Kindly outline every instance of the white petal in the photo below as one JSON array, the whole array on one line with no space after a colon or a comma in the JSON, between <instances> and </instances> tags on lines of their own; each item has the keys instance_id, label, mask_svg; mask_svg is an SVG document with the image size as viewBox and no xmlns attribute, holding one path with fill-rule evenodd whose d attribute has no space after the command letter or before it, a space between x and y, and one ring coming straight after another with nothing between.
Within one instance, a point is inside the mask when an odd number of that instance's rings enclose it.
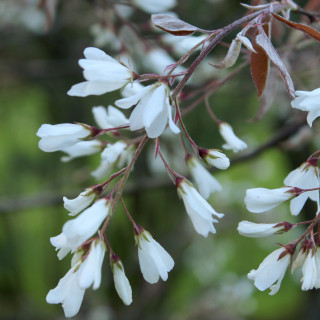
<instances>
[{"instance_id":1,"label":"white petal","mask_svg":"<svg viewBox=\"0 0 320 320\"><path fill-rule=\"evenodd\" d=\"M121 264L122 269L119 268L116 263L113 269L114 275L114 281L116 290L119 296L125 305L130 305L132 302L132 290L129 282L128 279L125 274L123 269L123 265Z\"/></svg>"},{"instance_id":2,"label":"white petal","mask_svg":"<svg viewBox=\"0 0 320 320\"><path fill-rule=\"evenodd\" d=\"M163 112L166 95L166 86L164 85L160 85L160 86L151 91L151 94L147 103L148 104L143 114L143 120L142 120L145 127L149 127L154 121L157 116Z\"/></svg>"},{"instance_id":3,"label":"white petal","mask_svg":"<svg viewBox=\"0 0 320 320\"><path fill-rule=\"evenodd\" d=\"M147 93L150 89L150 86L147 86L142 89L135 94L125 98L120 99L116 101L115 100L115 105L120 108L127 109L137 104L140 99L147 94Z\"/></svg>"},{"instance_id":4,"label":"white petal","mask_svg":"<svg viewBox=\"0 0 320 320\"><path fill-rule=\"evenodd\" d=\"M89 47L84 50L84 55L87 59L98 60L102 60L110 62L119 63L119 62L108 55L103 51L97 48L91 47Z\"/></svg>"},{"instance_id":5,"label":"white petal","mask_svg":"<svg viewBox=\"0 0 320 320\"><path fill-rule=\"evenodd\" d=\"M298 196L292 199L290 203L290 208L291 214L295 216L299 214L308 198L308 193L303 193Z\"/></svg>"},{"instance_id":6,"label":"white petal","mask_svg":"<svg viewBox=\"0 0 320 320\"><path fill-rule=\"evenodd\" d=\"M101 95L108 92L115 90L116 90L122 87L122 85L110 82L108 83L100 81L87 81L77 84L73 85L69 91L66 93L71 96L85 97L91 95Z\"/></svg>"},{"instance_id":7,"label":"white petal","mask_svg":"<svg viewBox=\"0 0 320 320\"><path fill-rule=\"evenodd\" d=\"M153 284L159 281L159 273L156 265L154 261L148 252L144 251L147 249L141 250L139 247L138 251L138 255L140 267L142 273L145 280L150 283Z\"/></svg>"},{"instance_id":8,"label":"white petal","mask_svg":"<svg viewBox=\"0 0 320 320\"><path fill-rule=\"evenodd\" d=\"M167 109L165 107L159 115L155 118L154 118L152 123L148 126L145 126L146 131L149 138L155 138L161 135L165 128L167 123L168 117Z\"/></svg>"},{"instance_id":9,"label":"white petal","mask_svg":"<svg viewBox=\"0 0 320 320\"><path fill-rule=\"evenodd\" d=\"M134 109L130 116L129 120L130 124L130 130L133 131L141 129L144 127L142 120L143 119L143 115L146 105L146 103L149 101L146 99L142 99L137 105Z\"/></svg>"},{"instance_id":10,"label":"white petal","mask_svg":"<svg viewBox=\"0 0 320 320\"><path fill-rule=\"evenodd\" d=\"M174 122L172 116L172 110L171 106L169 102L169 98L167 96L166 99L166 103L168 111L167 110L168 114L169 126L172 132L176 134L177 134L181 131L180 130L176 124Z\"/></svg>"}]
</instances>

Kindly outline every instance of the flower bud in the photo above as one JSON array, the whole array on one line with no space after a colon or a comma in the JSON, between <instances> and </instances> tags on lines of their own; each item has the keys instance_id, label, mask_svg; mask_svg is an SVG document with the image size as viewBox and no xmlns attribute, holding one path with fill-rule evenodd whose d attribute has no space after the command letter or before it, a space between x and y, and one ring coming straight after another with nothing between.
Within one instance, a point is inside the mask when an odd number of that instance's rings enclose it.
<instances>
[{"instance_id":1,"label":"flower bud","mask_svg":"<svg viewBox=\"0 0 320 320\"><path fill-rule=\"evenodd\" d=\"M79 196L74 199L70 199L70 200L65 197L63 197L64 205L65 209L69 211L69 216L73 216L77 214L85 209L94 201L97 196L97 191L99 191L92 188L88 188L79 194Z\"/></svg>"},{"instance_id":2,"label":"flower bud","mask_svg":"<svg viewBox=\"0 0 320 320\"><path fill-rule=\"evenodd\" d=\"M113 275L116 290L119 296L125 305L130 305L132 302L132 290L129 282L128 279L125 274L123 265L120 259L114 259L112 258L111 264Z\"/></svg>"},{"instance_id":3,"label":"flower bud","mask_svg":"<svg viewBox=\"0 0 320 320\"><path fill-rule=\"evenodd\" d=\"M136 240L138 247L138 253L140 268L144 278L146 281L152 284L158 282L160 276L163 281L166 281L168 277L168 272L171 271L174 265L174 261L168 253L158 242L154 240L150 233L144 230L136 236Z\"/></svg>"},{"instance_id":4,"label":"flower bud","mask_svg":"<svg viewBox=\"0 0 320 320\"><path fill-rule=\"evenodd\" d=\"M274 223L276 224L255 223L247 221L241 221L238 226L237 230L238 230L239 234L248 237L256 237L256 238L269 236L284 230L283 229L283 226L280 224Z\"/></svg>"},{"instance_id":5,"label":"flower bud","mask_svg":"<svg viewBox=\"0 0 320 320\"><path fill-rule=\"evenodd\" d=\"M273 189L259 188L247 189L246 194L244 201L246 205L248 210L255 213L261 213L270 210L274 208L280 204L294 197L294 195L290 191L293 189L289 187L282 187L284 188Z\"/></svg>"},{"instance_id":6,"label":"flower bud","mask_svg":"<svg viewBox=\"0 0 320 320\"><path fill-rule=\"evenodd\" d=\"M64 123L55 125L47 124L43 124L39 129L36 135L42 139L39 142L39 147L42 151L47 152L52 152L64 149L70 147L78 142L82 139L90 137L91 133L90 127L84 126L86 125L76 124Z\"/></svg>"},{"instance_id":7,"label":"flower bud","mask_svg":"<svg viewBox=\"0 0 320 320\"><path fill-rule=\"evenodd\" d=\"M213 166L219 169L225 170L226 169L230 166L230 161L225 154L224 154L218 150L212 149L199 149L199 155L207 165Z\"/></svg>"},{"instance_id":8,"label":"flower bud","mask_svg":"<svg viewBox=\"0 0 320 320\"><path fill-rule=\"evenodd\" d=\"M227 123L223 122L219 124L219 130L221 135L226 142L227 143L223 145L223 148L232 150L235 152L237 152L247 148L247 144L236 136L233 131L232 127Z\"/></svg>"}]
</instances>

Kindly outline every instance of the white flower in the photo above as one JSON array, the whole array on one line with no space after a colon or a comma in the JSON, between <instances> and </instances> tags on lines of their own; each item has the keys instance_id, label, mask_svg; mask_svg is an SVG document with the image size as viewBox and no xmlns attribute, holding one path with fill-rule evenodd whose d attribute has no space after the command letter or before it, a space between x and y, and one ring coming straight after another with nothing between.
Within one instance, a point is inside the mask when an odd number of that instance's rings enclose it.
<instances>
[{"instance_id":1,"label":"white flower","mask_svg":"<svg viewBox=\"0 0 320 320\"><path fill-rule=\"evenodd\" d=\"M92 111L94 118L99 127L103 129L108 129L122 126L130 124L129 123L129 121L121 111L116 108L112 106L108 106L108 111L102 106L93 107Z\"/></svg>"},{"instance_id":2,"label":"white flower","mask_svg":"<svg viewBox=\"0 0 320 320\"><path fill-rule=\"evenodd\" d=\"M239 234L248 237L263 237L267 236L272 235L284 229L283 225L279 225L278 223L273 224L259 223L255 223L247 221L241 221L238 226L237 230L238 230Z\"/></svg>"},{"instance_id":3,"label":"white flower","mask_svg":"<svg viewBox=\"0 0 320 320\"><path fill-rule=\"evenodd\" d=\"M133 77L132 71L122 64L97 48L89 47L84 50L85 59L79 59L79 65L84 69L83 73L84 77L87 81L71 86L73 87L68 91L68 95L83 97L90 95L99 95L119 89L128 83Z\"/></svg>"},{"instance_id":4,"label":"white flower","mask_svg":"<svg viewBox=\"0 0 320 320\"><path fill-rule=\"evenodd\" d=\"M78 271L79 275L79 286L84 289L90 288L91 284L94 290L100 288L101 278L101 270L106 249L104 243L100 240L94 240L90 246L90 250L88 255L82 263Z\"/></svg>"},{"instance_id":5,"label":"white flower","mask_svg":"<svg viewBox=\"0 0 320 320\"><path fill-rule=\"evenodd\" d=\"M165 34L162 38L165 43L171 45L173 49L177 55L183 55L185 54L195 46L202 41L206 39L206 35L198 36L177 36L179 37L169 34ZM197 50L201 50L202 46L198 46Z\"/></svg>"},{"instance_id":6,"label":"white flower","mask_svg":"<svg viewBox=\"0 0 320 320\"><path fill-rule=\"evenodd\" d=\"M55 124L57 125L44 124L40 127L36 135L42 139L39 142L39 147L42 151L47 152L52 152L64 149L70 147L78 142L82 139L89 137L91 133L90 129L82 125L78 124L72 124L67 123L63 124Z\"/></svg>"},{"instance_id":7,"label":"white flower","mask_svg":"<svg viewBox=\"0 0 320 320\"><path fill-rule=\"evenodd\" d=\"M291 103L292 107L303 111L307 111L309 112L307 116L307 121L310 127L311 127L313 122L316 118L320 116L320 88L319 88L312 91L296 91L295 94L297 96Z\"/></svg>"},{"instance_id":8,"label":"white flower","mask_svg":"<svg viewBox=\"0 0 320 320\"><path fill-rule=\"evenodd\" d=\"M65 197L63 197L64 205L65 209L69 211L69 216L73 216L77 214L85 209L94 201L97 196L97 194L94 189L90 188L88 188L79 194L79 196L74 199L69 199Z\"/></svg>"},{"instance_id":9,"label":"white flower","mask_svg":"<svg viewBox=\"0 0 320 320\"><path fill-rule=\"evenodd\" d=\"M234 133L232 127L227 123L223 122L219 124L219 130L221 135L226 142L227 143L222 146L224 147L222 148L234 150L232 151L237 152L247 148L247 144L236 136Z\"/></svg>"},{"instance_id":10,"label":"white flower","mask_svg":"<svg viewBox=\"0 0 320 320\"><path fill-rule=\"evenodd\" d=\"M270 210L274 208L280 204L294 197L294 194L290 192L293 189L289 187L284 187L276 189L256 188L246 190L246 195L244 201L248 210L251 212L258 213L264 212Z\"/></svg>"},{"instance_id":11,"label":"white flower","mask_svg":"<svg viewBox=\"0 0 320 320\"><path fill-rule=\"evenodd\" d=\"M302 189L311 189L320 187L319 180L319 170L317 166L309 163L305 162L298 168L290 172L286 178L285 177L284 183L286 186L290 186ZM316 191L311 191L303 192L299 195L293 199L292 199L290 204L290 208L292 215L298 215L308 198L312 200L317 202L319 208L319 190L314 190Z\"/></svg>"},{"instance_id":12,"label":"white flower","mask_svg":"<svg viewBox=\"0 0 320 320\"><path fill-rule=\"evenodd\" d=\"M304 263L302 267L302 273L303 275L301 280L302 284L301 290L310 290L314 288L318 288L320 275L319 273L320 269L319 262L320 264L319 256L315 254L313 250L309 250L309 251L305 258Z\"/></svg>"},{"instance_id":13,"label":"white flower","mask_svg":"<svg viewBox=\"0 0 320 320\"><path fill-rule=\"evenodd\" d=\"M212 149L199 149L199 154L205 163L211 166L213 166L219 169L225 170L226 169L230 166L230 160L226 157L227 156L218 150Z\"/></svg>"},{"instance_id":14,"label":"white flower","mask_svg":"<svg viewBox=\"0 0 320 320\"><path fill-rule=\"evenodd\" d=\"M79 286L79 276L78 269L81 262L79 261L73 265L66 275L60 280L56 288L49 291L46 298L47 303L54 304L61 303L66 317L72 317L77 314L81 306L85 290Z\"/></svg>"},{"instance_id":15,"label":"white flower","mask_svg":"<svg viewBox=\"0 0 320 320\"><path fill-rule=\"evenodd\" d=\"M253 270L248 274L248 278L254 281L254 285L261 291L263 291L269 288L271 289L269 294L272 295L276 294L280 288L281 282L290 263L290 259L291 255L287 253L287 249L281 248L274 251L266 257L263 261L259 266L257 270ZM282 255L281 259L278 258Z\"/></svg>"},{"instance_id":16,"label":"white flower","mask_svg":"<svg viewBox=\"0 0 320 320\"><path fill-rule=\"evenodd\" d=\"M73 241L73 242L69 240L68 239L64 233L62 233L57 236L49 238L51 243L56 249L57 252L58 250L58 254L57 255L59 260L62 260L70 251L74 252L76 251L78 247L78 243Z\"/></svg>"},{"instance_id":17,"label":"white flower","mask_svg":"<svg viewBox=\"0 0 320 320\"><path fill-rule=\"evenodd\" d=\"M90 27L90 32L92 35L94 39L94 45L98 47L107 47L117 52L121 50L121 46L122 46L121 42L119 38L114 32L113 30L101 24L95 24Z\"/></svg>"},{"instance_id":18,"label":"white flower","mask_svg":"<svg viewBox=\"0 0 320 320\"><path fill-rule=\"evenodd\" d=\"M121 95L126 98L136 94L140 91L144 89L146 87L141 84L142 83L136 82L131 82L133 83L128 83L121 91Z\"/></svg>"},{"instance_id":19,"label":"white flower","mask_svg":"<svg viewBox=\"0 0 320 320\"><path fill-rule=\"evenodd\" d=\"M131 150L131 148L127 148L127 144L121 141L115 142L117 143L107 145L107 147L105 148L101 154L102 161L100 165L96 170L92 172L92 176L93 176L97 179L104 178L112 169L116 161L119 160L120 162L120 156L125 153L128 158L126 159L129 159L131 153L126 152L126 148ZM123 165L125 163L125 159L121 161Z\"/></svg>"},{"instance_id":20,"label":"white flower","mask_svg":"<svg viewBox=\"0 0 320 320\"><path fill-rule=\"evenodd\" d=\"M190 156L187 162L188 167L193 178L198 186L199 190L199 192L204 198L208 199L213 192L219 191L222 189L221 185L218 181L218 180L214 178L210 172L206 170L204 166L198 160L191 156Z\"/></svg>"},{"instance_id":21,"label":"white flower","mask_svg":"<svg viewBox=\"0 0 320 320\"><path fill-rule=\"evenodd\" d=\"M129 119L130 124L130 128L132 131L144 128L150 138L155 138L161 135L168 123L171 130L175 133L179 133L180 131L173 121L172 116L172 110L169 101L169 90L165 83L156 83L148 86L129 97L118 100L115 102L116 106L126 109L136 105Z\"/></svg>"},{"instance_id":22,"label":"white flower","mask_svg":"<svg viewBox=\"0 0 320 320\"><path fill-rule=\"evenodd\" d=\"M178 188L177 190L184 203L187 212L191 220L196 231L200 234L206 237L208 236L209 232L216 233L213 223L218 221L211 216L222 218L225 214L217 213L208 203L197 191L193 186L187 179L177 178L176 184Z\"/></svg>"},{"instance_id":23,"label":"white flower","mask_svg":"<svg viewBox=\"0 0 320 320\"><path fill-rule=\"evenodd\" d=\"M298 255L296 257L295 261L292 263L291 268L291 272L293 273L296 269L300 267L305 260L307 253L306 249L305 248L301 248L299 251Z\"/></svg>"},{"instance_id":24,"label":"white flower","mask_svg":"<svg viewBox=\"0 0 320 320\"><path fill-rule=\"evenodd\" d=\"M174 267L174 262L172 258L166 251L158 242L154 240L150 233L144 231L136 237L136 241L138 246L138 255L140 267L143 276L146 281L152 284L158 282L160 276L163 281L166 281L168 277L168 272Z\"/></svg>"},{"instance_id":25,"label":"white flower","mask_svg":"<svg viewBox=\"0 0 320 320\"><path fill-rule=\"evenodd\" d=\"M109 212L111 204L111 200L103 198L96 201L90 207L86 209L74 219L66 222L63 227L63 233L67 240L66 247L72 247L71 251L75 251L81 244L87 240L97 232L100 225L106 218Z\"/></svg>"},{"instance_id":26,"label":"white flower","mask_svg":"<svg viewBox=\"0 0 320 320\"><path fill-rule=\"evenodd\" d=\"M130 305L132 302L132 290L129 282L128 279L125 274L124 269L122 262L119 260L113 263L112 264L112 269L115 286L117 292L119 296L125 305Z\"/></svg>"},{"instance_id":27,"label":"white flower","mask_svg":"<svg viewBox=\"0 0 320 320\"><path fill-rule=\"evenodd\" d=\"M176 62L165 50L158 48L148 51L146 54L143 58L143 63L148 70L152 70L158 74L163 74L167 69L167 68L176 64ZM186 70L183 66L179 65L175 68L175 73L180 73L186 71Z\"/></svg>"},{"instance_id":28,"label":"white flower","mask_svg":"<svg viewBox=\"0 0 320 320\"><path fill-rule=\"evenodd\" d=\"M172 8L176 5L176 0L160 0L162 1L156 0L133 0L133 3L138 7L144 11L148 13L156 13L163 12L167 11Z\"/></svg>"},{"instance_id":29,"label":"white flower","mask_svg":"<svg viewBox=\"0 0 320 320\"><path fill-rule=\"evenodd\" d=\"M113 163L117 160L120 155L125 149L127 146L127 144L121 141L119 141L115 143L107 146L103 151L101 154L101 158L104 160L108 161L109 163Z\"/></svg>"},{"instance_id":30,"label":"white flower","mask_svg":"<svg viewBox=\"0 0 320 320\"><path fill-rule=\"evenodd\" d=\"M101 141L96 140L93 140L89 141L81 141L67 148L62 149L60 150L68 154L68 156L64 156L60 159L64 162L67 162L75 158L85 156L91 155L97 153L102 150L102 145Z\"/></svg>"}]
</instances>

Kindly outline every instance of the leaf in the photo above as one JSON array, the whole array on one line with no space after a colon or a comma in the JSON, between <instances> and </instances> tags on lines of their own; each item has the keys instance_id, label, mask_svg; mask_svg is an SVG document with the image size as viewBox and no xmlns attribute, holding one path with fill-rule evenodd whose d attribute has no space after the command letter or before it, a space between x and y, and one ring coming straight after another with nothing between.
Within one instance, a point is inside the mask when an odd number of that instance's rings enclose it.
<instances>
[{"instance_id":1,"label":"leaf","mask_svg":"<svg viewBox=\"0 0 320 320\"><path fill-rule=\"evenodd\" d=\"M258 91L258 97L261 97L265 88L269 72L269 60L268 56L262 48L256 44L255 38L258 32L259 31L256 31L253 42L252 42L254 50L257 52L255 53L251 53L251 72L253 79ZM267 33L269 29L268 24L264 25Z\"/></svg>"},{"instance_id":2,"label":"leaf","mask_svg":"<svg viewBox=\"0 0 320 320\"><path fill-rule=\"evenodd\" d=\"M319 41L320 41L320 32L306 25L298 23L293 22L282 17L276 14L271 14L278 20L282 22L295 29L302 31L306 33L310 36L314 38Z\"/></svg>"},{"instance_id":3,"label":"leaf","mask_svg":"<svg viewBox=\"0 0 320 320\"><path fill-rule=\"evenodd\" d=\"M308 0L310 1L306 4L305 9L305 10L312 11L319 11L320 9L320 4L319 0Z\"/></svg>"},{"instance_id":4,"label":"leaf","mask_svg":"<svg viewBox=\"0 0 320 320\"><path fill-rule=\"evenodd\" d=\"M178 36L184 36L193 34L195 31L199 30L198 28L192 25L172 16L164 14L154 14L150 17L154 25L164 31L173 35Z\"/></svg>"},{"instance_id":5,"label":"leaf","mask_svg":"<svg viewBox=\"0 0 320 320\"><path fill-rule=\"evenodd\" d=\"M253 122L260 121L267 113L271 107L276 96L276 93L278 88L279 80L277 76L276 78L275 71L277 69L271 69L267 81L265 88L260 100L258 110L254 116L252 117L254 118L249 119L248 122Z\"/></svg>"},{"instance_id":6,"label":"leaf","mask_svg":"<svg viewBox=\"0 0 320 320\"><path fill-rule=\"evenodd\" d=\"M234 65L239 56L242 42L239 40L238 39L234 39L231 44L225 57L223 61L218 64L214 64L208 63L212 66L219 69L228 68Z\"/></svg>"},{"instance_id":7,"label":"leaf","mask_svg":"<svg viewBox=\"0 0 320 320\"><path fill-rule=\"evenodd\" d=\"M285 83L288 92L290 96L294 99L295 97L295 91L293 82L290 75L278 54L274 48L270 40L266 34L263 28L259 27L259 33L256 37L255 40L257 45L259 46L265 51L269 58L277 68L279 70L282 77Z\"/></svg>"}]
</instances>

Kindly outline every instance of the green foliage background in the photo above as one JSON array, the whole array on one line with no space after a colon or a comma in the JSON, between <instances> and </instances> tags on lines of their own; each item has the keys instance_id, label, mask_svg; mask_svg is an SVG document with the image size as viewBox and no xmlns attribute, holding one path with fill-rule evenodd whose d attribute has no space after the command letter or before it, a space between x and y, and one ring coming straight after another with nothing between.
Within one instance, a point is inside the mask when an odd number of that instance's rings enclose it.
<instances>
[{"instance_id":1,"label":"green foliage background","mask_svg":"<svg viewBox=\"0 0 320 320\"><path fill-rule=\"evenodd\" d=\"M1 25L0 62L0 113L1 117L0 136L1 153L0 160L0 258L0 319L63 319L61 305L48 305L45 301L46 294L68 270L71 259L58 260L48 238L60 234L62 225L68 218L62 204L62 195L73 198L88 185L94 183L89 173L99 164L99 157L75 160L69 163L60 162L61 153L47 154L38 150L36 132L43 123L60 123L77 121L92 124L91 106L112 104L118 93L82 99L67 96L66 91L74 84L82 81L81 71L77 64L84 48L94 44L89 29L97 18L89 1L70 0L60 4L53 29L45 34L30 33L21 26ZM217 234L205 239L195 233L174 188L165 176L160 178L160 187L145 187L139 182L150 181L151 175L146 163L142 161L137 163L135 172L129 181L131 190L124 199L136 221L147 229L170 252L176 263L167 282L150 285L143 281L139 269L132 227L119 207L108 231L109 241L123 261L133 289L133 305L125 308L115 292L110 267L105 259L102 285L98 291L87 290L81 310L76 319L246 319L250 320L279 319L318 319L319 292L301 292L299 281L302 274L286 275L279 293L271 297L265 292L258 292L246 278L248 272L259 265L264 257L276 248L276 242L286 243L301 231L292 231L288 234L260 240L248 239L238 235L236 228L240 220L260 222L294 221L286 203L269 213L257 215L247 212L243 200L246 188L257 187L280 188L286 175L308 157L320 143L310 140L299 148L287 151L284 143L266 150L258 156L232 166L225 172L214 172L223 187L223 191L209 199L216 210L226 215L217 226ZM268 140L285 125L292 115L289 99L282 91L265 118L259 122L247 122L256 113L258 102L248 68L213 95L211 101L218 116L232 124L238 135L246 140L251 151ZM242 16L245 11L237 1L188 1L180 1L176 11L182 19L205 29L219 28ZM198 144L205 147L221 147L222 141L215 126L201 104L196 111L187 115L185 119L188 128ZM307 71L299 65L296 80L310 90L320 85L315 70ZM312 215L315 209L310 203L298 219ZM136 18L148 21L149 16L139 11ZM218 47L219 59L224 51ZM313 57L318 67L320 61ZM313 49L319 51L318 43ZM315 123L314 135L318 131Z\"/></svg>"}]
</instances>

